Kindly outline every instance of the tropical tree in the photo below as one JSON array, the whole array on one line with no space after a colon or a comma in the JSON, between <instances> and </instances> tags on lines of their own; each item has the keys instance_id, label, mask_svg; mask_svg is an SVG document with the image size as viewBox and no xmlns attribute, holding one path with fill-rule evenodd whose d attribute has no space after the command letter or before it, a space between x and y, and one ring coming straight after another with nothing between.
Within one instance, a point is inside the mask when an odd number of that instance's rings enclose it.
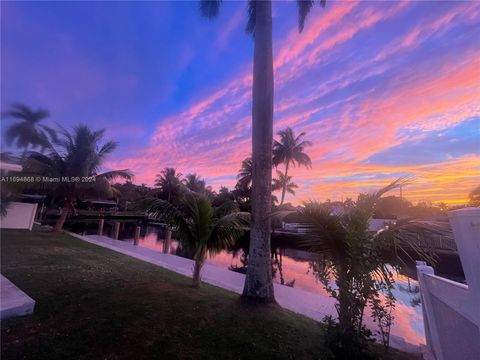
<instances>
[{"instance_id":1,"label":"tropical tree","mask_svg":"<svg viewBox=\"0 0 480 360\"><path fill-rule=\"evenodd\" d=\"M252 210L251 204L252 190L252 182L253 162L251 156L242 161L241 167L237 175L237 182L233 191L232 192L236 201L239 205L242 211L246 211L251 212Z\"/></svg>"},{"instance_id":2,"label":"tropical tree","mask_svg":"<svg viewBox=\"0 0 480 360\"><path fill-rule=\"evenodd\" d=\"M40 109L34 110L23 104L15 103L10 106L10 109L2 114L3 117L20 121L11 125L5 133L7 146L14 144L19 148L24 148L24 155L30 147L34 149L38 147L44 149L48 147L49 139L56 139L56 132L48 126L39 123L50 115L48 111L44 109Z\"/></svg>"},{"instance_id":3,"label":"tropical tree","mask_svg":"<svg viewBox=\"0 0 480 360\"><path fill-rule=\"evenodd\" d=\"M301 166L311 167L311 159L304 151L305 147L312 145L310 141L303 140L303 138L307 133L303 132L296 136L291 128L288 127L276 133L280 136L280 141L274 140L273 147L273 164L277 167L280 163L285 165L284 179L288 179L289 164ZM287 182L284 182L281 198L280 205L282 205L287 191Z\"/></svg>"},{"instance_id":4,"label":"tropical tree","mask_svg":"<svg viewBox=\"0 0 480 360\"><path fill-rule=\"evenodd\" d=\"M183 182L188 189L192 191L197 193L201 193L205 191L206 189L206 183L204 179L200 178L197 174L193 173L191 174L187 174L183 180Z\"/></svg>"},{"instance_id":5,"label":"tropical tree","mask_svg":"<svg viewBox=\"0 0 480 360\"><path fill-rule=\"evenodd\" d=\"M122 203L125 210L139 210L138 206L147 198L154 198L156 194L156 191L145 184L137 185L133 184L129 179L124 183L117 183L112 185L118 192L118 198Z\"/></svg>"},{"instance_id":6,"label":"tropical tree","mask_svg":"<svg viewBox=\"0 0 480 360\"><path fill-rule=\"evenodd\" d=\"M394 218L400 215L407 215L412 207L412 204L407 199L391 195L393 196L385 196L379 199L376 205L375 210L375 216L378 218Z\"/></svg>"},{"instance_id":7,"label":"tropical tree","mask_svg":"<svg viewBox=\"0 0 480 360\"><path fill-rule=\"evenodd\" d=\"M363 316L365 308L369 306L375 321L381 326L380 330L388 345L388 332L393 319L392 311L395 305L395 299L391 291L394 283L393 273L402 263L399 253L407 253L407 247L400 241L406 233L412 234L410 230L414 228L417 235L420 228L423 233L428 230L424 225L411 222L376 233L369 232L369 220L374 213L376 204L383 194L393 189L408 183L408 179L401 178L372 194L362 194L349 210L337 215L332 213L327 205L313 201L306 203L298 213L305 224L306 233L301 243L306 249L319 254L321 259L310 264L318 279L330 295L338 301L337 308L340 336L339 341L351 341L363 333ZM409 249L415 251L420 258L433 261L432 257L419 247L410 243ZM380 299L383 292L386 300Z\"/></svg>"},{"instance_id":8,"label":"tropical tree","mask_svg":"<svg viewBox=\"0 0 480 360\"><path fill-rule=\"evenodd\" d=\"M203 195L192 193L187 193L181 200L178 205L173 205L164 200L157 199L152 201L147 207L149 213L154 217L164 222L168 223L175 233L182 245L194 253L193 287L200 287L201 279L201 270L208 254L215 254L224 249L231 247L240 238L244 231L244 227L248 224L250 214L238 212L236 208L230 203L216 208L212 207L210 201Z\"/></svg>"},{"instance_id":9,"label":"tropical tree","mask_svg":"<svg viewBox=\"0 0 480 360\"><path fill-rule=\"evenodd\" d=\"M48 152L44 154L37 152L29 152L25 161L24 172L33 173L46 178L59 179L55 181L45 181L41 184L63 203L62 213L53 228L54 232L61 230L67 217L74 208L77 199L87 196L112 196L114 191L110 184L113 179L118 178L130 179L133 175L127 170L117 170L100 173L101 168L107 156L111 154L117 147L117 143L109 140L101 145L105 130L92 130L85 125L80 125L73 128L71 133L62 128L59 139L52 143L48 143Z\"/></svg>"},{"instance_id":10,"label":"tropical tree","mask_svg":"<svg viewBox=\"0 0 480 360\"><path fill-rule=\"evenodd\" d=\"M476 207L480 207L480 185L475 188L469 193L469 206Z\"/></svg>"},{"instance_id":11,"label":"tropical tree","mask_svg":"<svg viewBox=\"0 0 480 360\"><path fill-rule=\"evenodd\" d=\"M235 194L228 189L227 187L223 186L221 186L217 195L216 193L212 201L212 205L215 206L219 206L226 202L234 202L235 200Z\"/></svg>"},{"instance_id":12,"label":"tropical tree","mask_svg":"<svg viewBox=\"0 0 480 360\"><path fill-rule=\"evenodd\" d=\"M155 186L159 187L161 191L163 198L170 203L174 202L178 200L182 192L182 182L181 180L182 174L177 172L175 168L164 168L161 173L157 175Z\"/></svg>"},{"instance_id":13,"label":"tropical tree","mask_svg":"<svg viewBox=\"0 0 480 360\"><path fill-rule=\"evenodd\" d=\"M277 170L277 178L273 179L272 190L274 191L278 190L282 190L282 194L283 196L285 191L293 195L295 195L295 191L298 187L299 186L292 181L292 176L285 176L285 174L280 171ZM284 197L282 196L282 198L280 205L284 205L283 204Z\"/></svg>"},{"instance_id":14,"label":"tropical tree","mask_svg":"<svg viewBox=\"0 0 480 360\"><path fill-rule=\"evenodd\" d=\"M241 167L237 176L238 186L240 188L245 189L249 189L251 185L252 181L253 166L253 162L251 157L248 157L242 161L242 163Z\"/></svg>"},{"instance_id":15,"label":"tropical tree","mask_svg":"<svg viewBox=\"0 0 480 360\"><path fill-rule=\"evenodd\" d=\"M273 116L274 80L272 44L272 0L266 0L256 1L248 0L248 19L246 31L253 36L254 44L253 67L252 106L252 219L250 238L250 258L242 297L248 301L269 303L275 302L271 272L271 251L270 243L271 231L270 216L272 208L271 204ZM218 14L221 0L201 0L200 5L202 15L208 18L215 18ZM300 33L304 26L306 17L314 4L314 0L304 1L298 0L298 24ZM326 0L320 0L319 2L323 7Z\"/></svg>"},{"instance_id":16,"label":"tropical tree","mask_svg":"<svg viewBox=\"0 0 480 360\"><path fill-rule=\"evenodd\" d=\"M251 206L252 190L253 162L251 156L242 161L242 165L237 176L237 182L233 191L234 196L242 211L246 211L250 212L252 208ZM272 194L271 197L271 205L279 201L276 196ZM274 179L272 185L272 191L279 190L274 186L277 186Z\"/></svg>"}]
</instances>

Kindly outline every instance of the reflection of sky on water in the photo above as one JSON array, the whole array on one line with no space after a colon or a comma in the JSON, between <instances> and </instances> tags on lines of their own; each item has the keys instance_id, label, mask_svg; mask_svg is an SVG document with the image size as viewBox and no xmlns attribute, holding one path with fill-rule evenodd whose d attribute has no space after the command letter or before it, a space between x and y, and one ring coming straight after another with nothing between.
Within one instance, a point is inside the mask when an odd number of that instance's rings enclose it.
<instances>
[{"instance_id":1,"label":"reflection of sky on water","mask_svg":"<svg viewBox=\"0 0 480 360\"><path fill-rule=\"evenodd\" d=\"M397 300L394 314L395 318L391 334L403 337L406 341L414 344L425 343L421 305L412 306L412 300L420 296L415 291L418 286L418 282L403 275L397 274L395 278L396 283L393 292ZM315 278L315 276L309 266L308 260L302 260L285 255L282 255L282 265L283 275L285 282L295 280L294 287L303 290L325 296L329 296L322 286ZM232 266L242 267L241 257L242 253L241 250L234 254L224 251L218 254L209 256L206 262L210 264L225 268ZM163 251L164 247L164 240L154 231L148 231L144 237L140 239L139 244L141 246L159 251ZM170 253L174 253L179 245L177 241L171 240ZM278 270L275 275L274 281L280 284L280 278ZM297 255L302 252L296 252Z\"/></svg>"}]
</instances>

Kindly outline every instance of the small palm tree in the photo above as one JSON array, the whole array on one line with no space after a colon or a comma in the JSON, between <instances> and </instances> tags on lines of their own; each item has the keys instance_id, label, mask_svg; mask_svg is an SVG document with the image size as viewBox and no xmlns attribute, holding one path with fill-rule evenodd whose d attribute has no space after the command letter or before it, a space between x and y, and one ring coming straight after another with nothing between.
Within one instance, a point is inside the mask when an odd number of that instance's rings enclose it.
<instances>
[{"instance_id":1,"label":"small palm tree","mask_svg":"<svg viewBox=\"0 0 480 360\"><path fill-rule=\"evenodd\" d=\"M40 109L34 110L25 105L18 103L11 105L10 109L2 114L5 117L21 121L13 124L5 133L7 145L15 144L18 147L24 149L24 154L28 151L29 147L35 148L40 147L42 150L48 147L49 138L55 140L56 138L56 132L47 126L39 123L50 115L48 111L44 109Z\"/></svg>"},{"instance_id":2,"label":"small palm tree","mask_svg":"<svg viewBox=\"0 0 480 360\"><path fill-rule=\"evenodd\" d=\"M292 181L292 176L285 176L285 174L277 170L277 178L273 179L272 189L273 191L280 190L287 192L293 195L295 195L295 190L293 190L298 188L298 185ZM283 203L284 197L282 197L280 205L284 204Z\"/></svg>"},{"instance_id":3,"label":"small palm tree","mask_svg":"<svg viewBox=\"0 0 480 360\"><path fill-rule=\"evenodd\" d=\"M199 193L205 192L206 188L206 183L204 179L200 178L197 174L193 173L191 174L187 174L184 179L183 182L188 189L194 192Z\"/></svg>"},{"instance_id":4,"label":"small palm tree","mask_svg":"<svg viewBox=\"0 0 480 360\"><path fill-rule=\"evenodd\" d=\"M100 145L106 129L94 131L84 125L74 127L72 134L62 128L61 137L54 144L48 143L48 153L30 152L25 160L24 172L37 174L45 177L61 179L61 181L41 183L49 190L64 203L60 217L54 226L53 231L61 231L67 217L74 208L77 198L95 195L112 196L115 190L110 185L110 181L118 177L128 179L133 176L129 170L117 170L100 173L101 167L105 160L117 147L117 142L109 141Z\"/></svg>"},{"instance_id":5,"label":"small palm tree","mask_svg":"<svg viewBox=\"0 0 480 360\"><path fill-rule=\"evenodd\" d=\"M182 182L181 180L182 174L177 172L175 168L164 168L159 175L158 173L155 186L159 187L165 199L170 203L177 200L179 196L182 191Z\"/></svg>"},{"instance_id":6,"label":"small palm tree","mask_svg":"<svg viewBox=\"0 0 480 360\"><path fill-rule=\"evenodd\" d=\"M376 233L370 233L369 228L369 220L374 213L376 204L382 195L391 190L407 184L409 180L405 178L401 178L372 194L361 194L356 202L349 209L338 215L333 214L329 206L316 202L308 202L298 212L307 226L304 240L300 240L303 246L310 251L320 254L322 260L311 263L314 272L325 288L327 292L338 301L337 307L339 327L342 334L346 335L361 331L364 310L367 305L371 307L374 318L379 314L385 315L385 311L379 311L381 306L379 295L384 290L387 294L387 306L394 306L394 298L391 292L393 284L392 265L394 269L402 263L398 253L407 253L406 246L400 241L404 236L420 229L424 232L428 230L424 225L413 222L407 223ZM434 261L430 255L420 248L411 244L408 248L414 250L420 258ZM378 324L385 324L384 319L375 318ZM332 277L335 281L335 287L331 283Z\"/></svg>"},{"instance_id":7,"label":"small palm tree","mask_svg":"<svg viewBox=\"0 0 480 360\"><path fill-rule=\"evenodd\" d=\"M199 287L201 282L201 270L208 254L215 254L222 250L233 246L237 240L241 237L249 220L249 214L236 211L231 202L217 208L213 208L209 200L205 197L201 195L193 193L187 193L176 206L164 200L155 199L147 207L149 213L154 217L169 224L169 225L175 232L180 242L188 249L194 253L193 287Z\"/></svg>"},{"instance_id":8,"label":"small palm tree","mask_svg":"<svg viewBox=\"0 0 480 360\"><path fill-rule=\"evenodd\" d=\"M312 145L310 141L301 140L307 134L303 132L296 136L291 128L289 127L279 131L280 141L274 140L273 147L273 164L277 167L280 163L285 165L284 179L288 179L289 164L301 166L311 167L311 159L304 151L305 147ZM280 205L282 205L287 191L286 182L284 182L281 198Z\"/></svg>"},{"instance_id":9,"label":"small palm tree","mask_svg":"<svg viewBox=\"0 0 480 360\"><path fill-rule=\"evenodd\" d=\"M271 231L270 216L271 212L272 158L274 81L272 39L272 0L248 0L248 18L246 31L253 36L254 43L253 62L252 107L252 161L253 165L252 180L252 221L249 264L242 296L245 300L256 302L269 303L275 302L270 261L271 256L270 235ZM218 15L222 0L201 0L200 9L203 16L211 19ZM298 23L299 33L303 30L306 18L314 4L315 0L297 0L298 12ZM325 6L326 0L319 0L320 5Z\"/></svg>"}]
</instances>

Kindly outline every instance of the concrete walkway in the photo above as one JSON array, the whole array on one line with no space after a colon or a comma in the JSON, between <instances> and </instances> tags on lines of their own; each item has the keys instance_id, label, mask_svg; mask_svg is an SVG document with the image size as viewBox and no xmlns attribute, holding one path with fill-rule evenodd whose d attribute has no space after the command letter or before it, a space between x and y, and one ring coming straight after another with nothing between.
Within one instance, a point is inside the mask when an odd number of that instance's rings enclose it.
<instances>
[{"instance_id":1,"label":"concrete walkway","mask_svg":"<svg viewBox=\"0 0 480 360\"><path fill-rule=\"evenodd\" d=\"M94 235L82 236L74 233L70 233L72 236L88 242L144 261L190 277L192 276L194 264L192 260L169 254L165 254L154 250L134 245L125 241L114 240L104 236ZM274 284L275 297L279 305L286 309L318 321L321 321L325 316L330 315L336 318L335 300L329 297L278 284ZM237 293L241 294L243 290L245 275L235 272L211 264L205 263L202 269L202 281ZM411 344L406 342L403 338L396 336L391 336L390 345L395 348L406 351L413 352L419 352L420 350L417 344ZM371 329L376 330L376 325L369 320L366 325Z\"/></svg>"},{"instance_id":2,"label":"concrete walkway","mask_svg":"<svg viewBox=\"0 0 480 360\"><path fill-rule=\"evenodd\" d=\"M22 316L27 315L33 313L35 301L22 291L0 273L0 319L4 320L11 317Z\"/></svg>"}]
</instances>

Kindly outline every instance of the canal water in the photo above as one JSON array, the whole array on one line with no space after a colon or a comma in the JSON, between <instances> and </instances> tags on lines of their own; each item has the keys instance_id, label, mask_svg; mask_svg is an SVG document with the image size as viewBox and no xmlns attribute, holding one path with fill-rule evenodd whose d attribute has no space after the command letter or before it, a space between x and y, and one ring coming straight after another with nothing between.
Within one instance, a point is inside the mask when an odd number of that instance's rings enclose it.
<instances>
[{"instance_id":1,"label":"canal water","mask_svg":"<svg viewBox=\"0 0 480 360\"><path fill-rule=\"evenodd\" d=\"M396 282L394 292L397 301L394 315L395 319L391 334L403 337L407 342L415 344L425 343L425 339L419 290L417 280L398 273L395 277ZM274 282L287 286L326 296L328 296L321 283L317 280L310 263L319 259L315 254L300 250L283 247L274 248L273 266L274 276ZM136 245L162 252L166 252L180 256L189 257L178 241L172 239L167 250L165 240L165 229L159 226L148 226L142 226L140 239ZM210 255L206 261L210 264L234 271L244 272L245 258L244 251L240 248L230 251L223 251L218 254ZM68 228L77 233L83 235L97 234L98 228L98 222L81 221L69 224ZM120 227L119 240L133 243L134 234L137 223L133 222L122 222ZM105 221L103 235L113 237L113 221ZM413 274L415 269L406 269L406 273Z\"/></svg>"}]
</instances>

